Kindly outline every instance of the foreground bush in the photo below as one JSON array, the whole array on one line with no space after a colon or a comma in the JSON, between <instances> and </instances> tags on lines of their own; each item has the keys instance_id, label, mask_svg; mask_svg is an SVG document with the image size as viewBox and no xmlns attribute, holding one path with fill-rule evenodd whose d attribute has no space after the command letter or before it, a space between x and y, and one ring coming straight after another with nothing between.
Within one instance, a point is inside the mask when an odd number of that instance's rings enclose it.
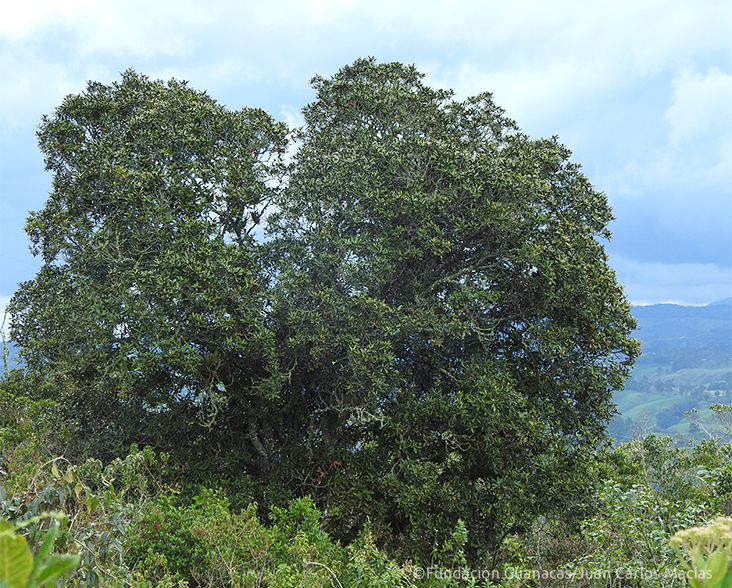
<instances>
[{"instance_id":1,"label":"foreground bush","mask_svg":"<svg viewBox=\"0 0 732 588\"><path fill-rule=\"evenodd\" d=\"M558 517L540 518L528 532L509 534L503 541L496 558L497 567L531 571L554 570L571 571L575 576L572 581L545 579L524 584L545 588L571 585L586 588L605 588L611 586L646 588L680 588L687 585L687 570L668 542L674 534L685 529L706 526L721 514L728 513L732 495L732 447L725 436L713 436L701 442L681 444L681 440L651 435L622 445L607 452L592 474L600 484L592 506L593 514L574 528ZM724 416L726 407L716 407Z\"/></svg>"},{"instance_id":2,"label":"foreground bush","mask_svg":"<svg viewBox=\"0 0 732 588\"><path fill-rule=\"evenodd\" d=\"M732 584L732 519L722 517L707 527L695 528L677 532L671 539L670 543L685 570L690 585L694 588L730 588Z\"/></svg>"},{"instance_id":3,"label":"foreground bush","mask_svg":"<svg viewBox=\"0 0 732 588\"><path fill-rule=\"evenodd\" d=\"M133 514L167 488L162 482L167 473L166 455L158 456L148 449L140 451L133 447L129 455L123 459L115 460L104 468L99 460L91 459L76 466L61 456L41 463L35 462L20 470L12 470L0 488L0 517L10 521L22 534L32 550L41 552L50 534L58 534L54 541L59 552L78 557L79 566L70 577L69 585L102 586L115 586L129 576L122 540L133 520ZM60 517L60 527L56 530L51 520Z\"/></svg>"},{"instance_id":4,"label":"foreground bush","mask_svg":"<svg viewBox=\"0 0 732 588\"><path fill-rule=\"evenodd\" d=\"M35 557L31 551L25 539L15 533L13 527L6 521L0 519L0 585L9 588L35 588L53 584L68 572L73 570L78 566L79 560L78 556L63 555L52 553L56 536L59 528L55 526L46 536Z\"/></svg>"},{"instance_id":5,"label":"foreground bush","mask_svg":"<svg viewBox=\"0 0 732 588\"><path fill-rule=\"evenodd\" d=\"M365 530L346 548L330 538L321 525L321 515L309 498L294 501L286 508L271 508L268 524L260 522L254 502L238 512L233 511L223 491L204 489L190 499L172 483L178 473L168 469L166 456L133 447L129 455L104 466L94 458L76 466L59 457L36 465L31 475L24 469L10 476L11 487L25 486L23 491L9 494L7 485L0 485L0 514L3 536L12 534L24 559L13 578L35 578L46 568L34 568L32 552L36 552L36 561L51 564L47 577L63 562L64 586L153 586L308 587L341 585L386 587L410 585L411 567L397 565L376 547L369 533ZM46 560L53 545L58 553L50 560ZM0 559L8 552L3 542L0 546ZM61 526L55 526L53 519L61 519ZM11 523L21 534L13 535Z\"/></svg>"},{"instance_id":6,"label":"foreground bush","mask_svg":"<svg viewBox=\"0 0 732 588\"><path fill-rule=\"evenodd\" d=\"M166 496L147 506L135 521L125 539L128 560L136 562L134 576L155 583L174 581L194 586L266 586L275 587L302 586L307 587L332 586L335 578L344 586L402 586L410 570L397 566L376 548L368 532L364 532L349 547L341 547L324 532L320 523L321 514L308 498L293 501L287 509L272 508L270 525L266 526L259 521L255 503L237 513L231 512L228 501L222 493L205 490L188 506L176 506L174 497Z\"/></svg>"}]
</instances>

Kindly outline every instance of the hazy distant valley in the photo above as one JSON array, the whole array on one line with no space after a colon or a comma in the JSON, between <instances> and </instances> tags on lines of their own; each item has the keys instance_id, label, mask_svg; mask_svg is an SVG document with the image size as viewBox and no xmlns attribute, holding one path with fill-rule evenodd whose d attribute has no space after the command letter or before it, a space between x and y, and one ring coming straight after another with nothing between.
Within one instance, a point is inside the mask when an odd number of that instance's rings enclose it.
<instances>
[{"instance_id":1,"label":"hazy distant valley","mask_svg":"<svg viewBox=\"0 0 732 588\"><path fill-rule=\"evenodd\" d=\"M631 310L638 323L636 337L642 341L643 351L624 390L615 394L615 398L620 414L611 424L610 431L619 443L644 433L655 432L698 439L706 438L705 430L716 425L713 413L709 409L709 404L732 404L732 298L701 307L691 307L668 304L635 307ZM696 425L684 414L696 408L702 429Z\"/></svg>"}]
</instances>

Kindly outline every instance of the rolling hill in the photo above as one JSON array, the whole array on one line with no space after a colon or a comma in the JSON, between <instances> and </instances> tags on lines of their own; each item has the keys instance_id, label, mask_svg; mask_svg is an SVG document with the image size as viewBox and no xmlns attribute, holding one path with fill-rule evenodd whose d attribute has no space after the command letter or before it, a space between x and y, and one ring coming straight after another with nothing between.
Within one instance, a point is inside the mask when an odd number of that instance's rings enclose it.
<instances>
[{"instance_id":1,"label":"rolling hill","mask_svg":"<svg viewBox=\"0 0 732 588\"><path fill-rule=\"evenodd\" d=\"M624 441L635 435L650 432L698 437L704 432L684 414L697 408L702 425L707 428L713 425L713 412L709 410L710 403L732 404L732 297L706 306L694 307L667 304L635 307L631 310L638 323L636 335L642 342L643 354L638 360L624 390L616 393L615 400L620 414L611 424L610 430L617 441Z\"/></svg>"}]
</instances>

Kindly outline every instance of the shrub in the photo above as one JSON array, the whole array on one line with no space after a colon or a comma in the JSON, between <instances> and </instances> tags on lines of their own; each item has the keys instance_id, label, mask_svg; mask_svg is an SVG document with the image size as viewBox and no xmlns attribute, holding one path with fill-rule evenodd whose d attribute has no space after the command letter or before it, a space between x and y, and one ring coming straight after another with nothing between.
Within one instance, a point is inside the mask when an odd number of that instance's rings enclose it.
<instances>
[{"instance_id":1,"label":"shrub","mask_svg":"<svg viewBox=\"0 0 732 588\"><path fill-rule=\"evenodd\" d=\"M227 497L220 491L204 490L187 506L177 505L174 497L166 496L146 506L126 537L128 560L134 563L134 573L152 582L170 577L193 586L270 587L274 588L331 586L335 576L341 584L360 587L381 586L401 586L408 573L386 558L375 546L368 533L364 533L347 548L341 547L322 529L319 512L309 498L293 500L287 509L273 507L270 512L270 526L262 525L257 516L257 505L253 503L239 512L232 512Z\"/></svg>"},{"instance_id":2,"label":"shrub","mask_svg":"<svg viewBox=\"0 0 732 588\"><path fill-rule=\"evenodd\" d=\"M726 518L719 518L712 524L706 527L698 527L677 532L670 540L670 544L686 572L686 577L693 588L730 588L732 584L732 519Z\"/></svg>"}]
</instances>

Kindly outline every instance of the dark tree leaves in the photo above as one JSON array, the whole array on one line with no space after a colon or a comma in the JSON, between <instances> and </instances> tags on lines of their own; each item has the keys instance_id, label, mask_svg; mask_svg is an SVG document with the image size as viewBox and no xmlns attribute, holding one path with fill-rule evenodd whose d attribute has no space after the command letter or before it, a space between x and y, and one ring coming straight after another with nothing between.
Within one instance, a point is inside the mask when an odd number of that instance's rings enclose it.
<instances>
[{"instance_id":1,"label":"dark tree leaves","mask_svg":"<svg viewBox=\"0 0 732 588\"><path fill-rule=\"evenodd\" d=\"M54 188L43 210L30 216L26 230L45 265L11 300L12 336L21 345L28 372L46 382L39 390L58 399L78 434L99 456L117 455L132 441L172 450L202 479L257 498L263 507L306 493L316 498L334 532L347 541L370 518L379 542L406 557L449 563L451 537L464 524L468 530L467 555L484 564L507 533L528 527L537 516L559 512L581 514L591 496L593 461L614 410L611 393L622 386L638 350L629 306L602 249L612 215L605 195L596 191L557 139L530 140L485 93L459 102L451 92L428 88L416 68L366 59L313 82L317 100L306 107L294 158L284 165L287 130L259 109L232 112L180 82L153 82L130 71L111 87L92 82L83 94L68 97L38 131Z\"/></svg>"},{"instance_id":2,"label":"dark tree leaves","mask_svg":"<svg viewBox=\"0 0 732 588\"><path fill-rule=\"evenodd\" d=\"M606 225L613 218L605 196L595 191L557 139L529 140L486 94L456 102L450 92L430 89L413 67L360 60L328 79L314 78L317 100L304 109L305 125L275 227L282 251L298 251L285 262L288 279L298 282L298 297L285 296L286 319L298 349L308 349L314 361L293 369L307 388L306 375L319 374L311 390L339 419L342 448L332 456L352 466L338 472L330 500L340 529L357 526L367 514L384 528L384 542L423 557L449 538L460 519L468 525L472 557L485 557L506 532L527 526L535 516L586 501L590 484L585 473L613 412L612 391L621 386L637 351L629 308L599 240L610 237Z\"/></svg>"},{"instance_id":3,"label":"dark tree leaves","mask_svg":"<svg viewBox=\"0 0 732 588\"><path fill-rule=\"evenodd\" d=\"M52 117L44 118L38 134L47 169L53 173L53 190L43 210L30 216L26 227L35 252L46 262L34 280L22 284L12 300L13 336L21 346L30 371L59 379L57 392L78 430L104 456L134 440L164 447L206 444L211 426L223 427L217 443L229 447L243 444L255 455L260 444L258 432L236 440L219 411L232 411L229 417L256 423L255 407L278 394L279 378L273 336L265 324L267 278L260 264L261 246L253 235L274 195L286 142L286 128L261 110L229 111L206 95L180 82L154 82L129 70L112 86L90 83L85 93L67 97Z\"/></svg>"}]
</instances>

